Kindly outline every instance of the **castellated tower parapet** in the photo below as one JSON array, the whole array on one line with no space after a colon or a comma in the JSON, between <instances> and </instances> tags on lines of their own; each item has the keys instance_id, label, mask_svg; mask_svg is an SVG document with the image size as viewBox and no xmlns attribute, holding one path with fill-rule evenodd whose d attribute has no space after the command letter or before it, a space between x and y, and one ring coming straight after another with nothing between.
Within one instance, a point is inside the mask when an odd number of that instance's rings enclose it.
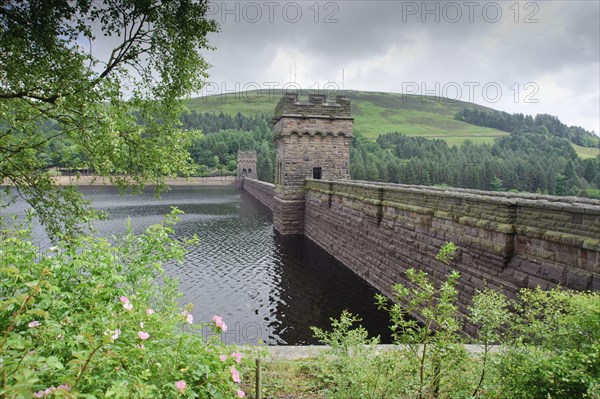
<instances>
[{"instance_id":1,"label":"castellated tower parapet","mask_svg":"<svg viewBox=\"0 0 600 399\"><path fill-rule=\"evenodd\" d=\"M280 100L277 105L275 111L275 121L284 116L300 118L307 118L311 117L332 119L333 118L342 120L346 119L352 121L350 99L343 96L337 96L336 101L332 103L327 101L327 95L310 94L307 102L299 102L297 93L286 93ZM351 126L349 132L351 135Z\"/></svg>"},{"instance_id":2,"label":"castellated tower parapet","mask_svg":"<svg viewBox=\"0 0 600 399\"><path fill-rule=\"evenodd\" d=\"M273 224L281 234L304 234L304 179L349 180L349 159L353 122L350 99L339 95L334 102L329 102L326 95L310 94L307 102L300 102L296 93L287 93L280 100L276 107L273 122L273 132L276 149L276 162L274 212Z\"/></svg>"}]
</instances>

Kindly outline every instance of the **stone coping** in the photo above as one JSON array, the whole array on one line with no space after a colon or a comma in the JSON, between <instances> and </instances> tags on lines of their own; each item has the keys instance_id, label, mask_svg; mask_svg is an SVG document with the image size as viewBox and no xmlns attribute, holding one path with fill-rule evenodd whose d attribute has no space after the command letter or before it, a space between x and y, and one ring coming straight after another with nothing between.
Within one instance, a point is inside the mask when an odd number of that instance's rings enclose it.
<instances>
[{"instance_id":1,"label":"stone coping","mask_svg":"<svg viewBox=\"0 0 600 399\"><path fill-rule=\"evenodd\" d=\"M307 346L267 346L263 347L268 351L268 359L273 360L298 360L318 357L322 353L331 347L324 345L309 345ZM383 344L375 346L377 352L379 353L403 349L403 345ZM484 345L464 345L465 349L471 354L476 355L484 352ZM490 347L490 352L497 352L500 347L495 345ZM259 347L245 347L249 349L261 349L260 345Z\"/></svg>"},{"instance_id":2,"label":"stone coping","mask_svg":"<svg viewBox=\"0 0 600 399\"><path fill-rule=\"evenodd\" d=\"M244 177L244 179L256 184L260 184L264 185L268 187L275 188L275 185L272 183L270 183L247 177Z\"/></svg>"},{"instance_id":3,"label":"stone coping","mask_svg":"<svg viewBox=\"0 0 600 399\"><path fill-rule=\"evenodd\" d=\"M351 180L340 180L336 181L322 180L306 179L307 182L319 184L328 184L343 185L376 189L380 188L384 188L401 191L442 196L453 196L467 199L470 198L485 201L496 201L512 203L523 205L535 205L541 202L551 206L556 204L558 208L575 206L579 208L582 207L594 213L600 213L600 200L596 200L587 198L568 196L564 197L539 194L525 193L497 192L459 188L426 186L420 185L411 185Z\"/></svg>"}]
</instances>

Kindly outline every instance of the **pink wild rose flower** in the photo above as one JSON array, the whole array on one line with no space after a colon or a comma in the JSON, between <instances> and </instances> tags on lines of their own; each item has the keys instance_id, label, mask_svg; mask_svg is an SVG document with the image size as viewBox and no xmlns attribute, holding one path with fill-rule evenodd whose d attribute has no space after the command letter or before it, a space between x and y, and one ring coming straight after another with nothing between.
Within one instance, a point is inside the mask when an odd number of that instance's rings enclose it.
<instances>
[{"instance_id":1,"label":"pink wild rose flower","mask_svg":"<svg viewBox=\"0 0 600 399\"><path fill-rule=\"evenodd\" d=\"M232 380L237 383L240 383L241 381L239 373L233 364L230 369L232 376Z\"/></svg>"},{"instance_id":2,"label":"pink wild rose flower","mask_svg":"<svg viewBox=\"0 0 600 399\"><path fill-rule=\"evenodd\" d=\"M175 383L175 387L178 389L181 394L184 394L187 385L185 381L181 380Z\"/></svg>"},{"instance_id":3,"label":"pink wild rose flower","mask_svg":"<svg viewBox=\"0 0 600 399\"><path fill-rule=\"evenodd\" d=\"M223 332L227 331L227 326L223 320L222 317L215 315L214 315L212 319L216 327L221 329Z\"/></svg>"},{"instance_id":4,"label":"pink wild rose flower","mask_svg":"<svg viewBox=\"0 0 600 399\"><path fill-rule=\"evenodd\" d=\"M241 362L241 358L243 357L242 353L236 352L234 353L231 354L231 355L235 360L238 364L239 363Z\"/></svg>"}]
</instances>

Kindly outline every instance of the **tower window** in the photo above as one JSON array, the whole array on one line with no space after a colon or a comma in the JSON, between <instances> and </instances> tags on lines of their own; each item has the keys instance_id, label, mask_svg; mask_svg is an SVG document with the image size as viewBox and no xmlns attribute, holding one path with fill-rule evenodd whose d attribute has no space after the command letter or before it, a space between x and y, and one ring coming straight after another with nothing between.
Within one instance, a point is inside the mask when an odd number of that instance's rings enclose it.
<instances>
[{"instance_id":1,"label":"tower window","mask_svg":"<svg viewBox=\"0 0 600 399\"><path fill-rule=\"evenodd\" d=\"M322 179L322 168L320 167L314 167L313 170L313 179Z\"/></svg>"}]
</instances>

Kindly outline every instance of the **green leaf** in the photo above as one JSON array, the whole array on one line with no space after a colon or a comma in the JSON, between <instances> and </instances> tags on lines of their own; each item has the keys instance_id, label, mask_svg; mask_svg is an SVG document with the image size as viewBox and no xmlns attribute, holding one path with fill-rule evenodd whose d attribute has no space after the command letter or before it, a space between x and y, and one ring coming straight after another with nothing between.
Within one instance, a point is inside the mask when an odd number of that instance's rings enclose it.
<instances>
[{"instance_id":1,"label":"green leaf","mask_svg":"<svg viewBox=\"0 0 600 399\"><path fill-rule=\"evenodd\" d=\"M64 367L62 363L57 356L51 356L47 358L46 359L45 363L46 361L47 366L51 368L56 370L60 370L64 369Z\"/></svg>"}]
</instances>

